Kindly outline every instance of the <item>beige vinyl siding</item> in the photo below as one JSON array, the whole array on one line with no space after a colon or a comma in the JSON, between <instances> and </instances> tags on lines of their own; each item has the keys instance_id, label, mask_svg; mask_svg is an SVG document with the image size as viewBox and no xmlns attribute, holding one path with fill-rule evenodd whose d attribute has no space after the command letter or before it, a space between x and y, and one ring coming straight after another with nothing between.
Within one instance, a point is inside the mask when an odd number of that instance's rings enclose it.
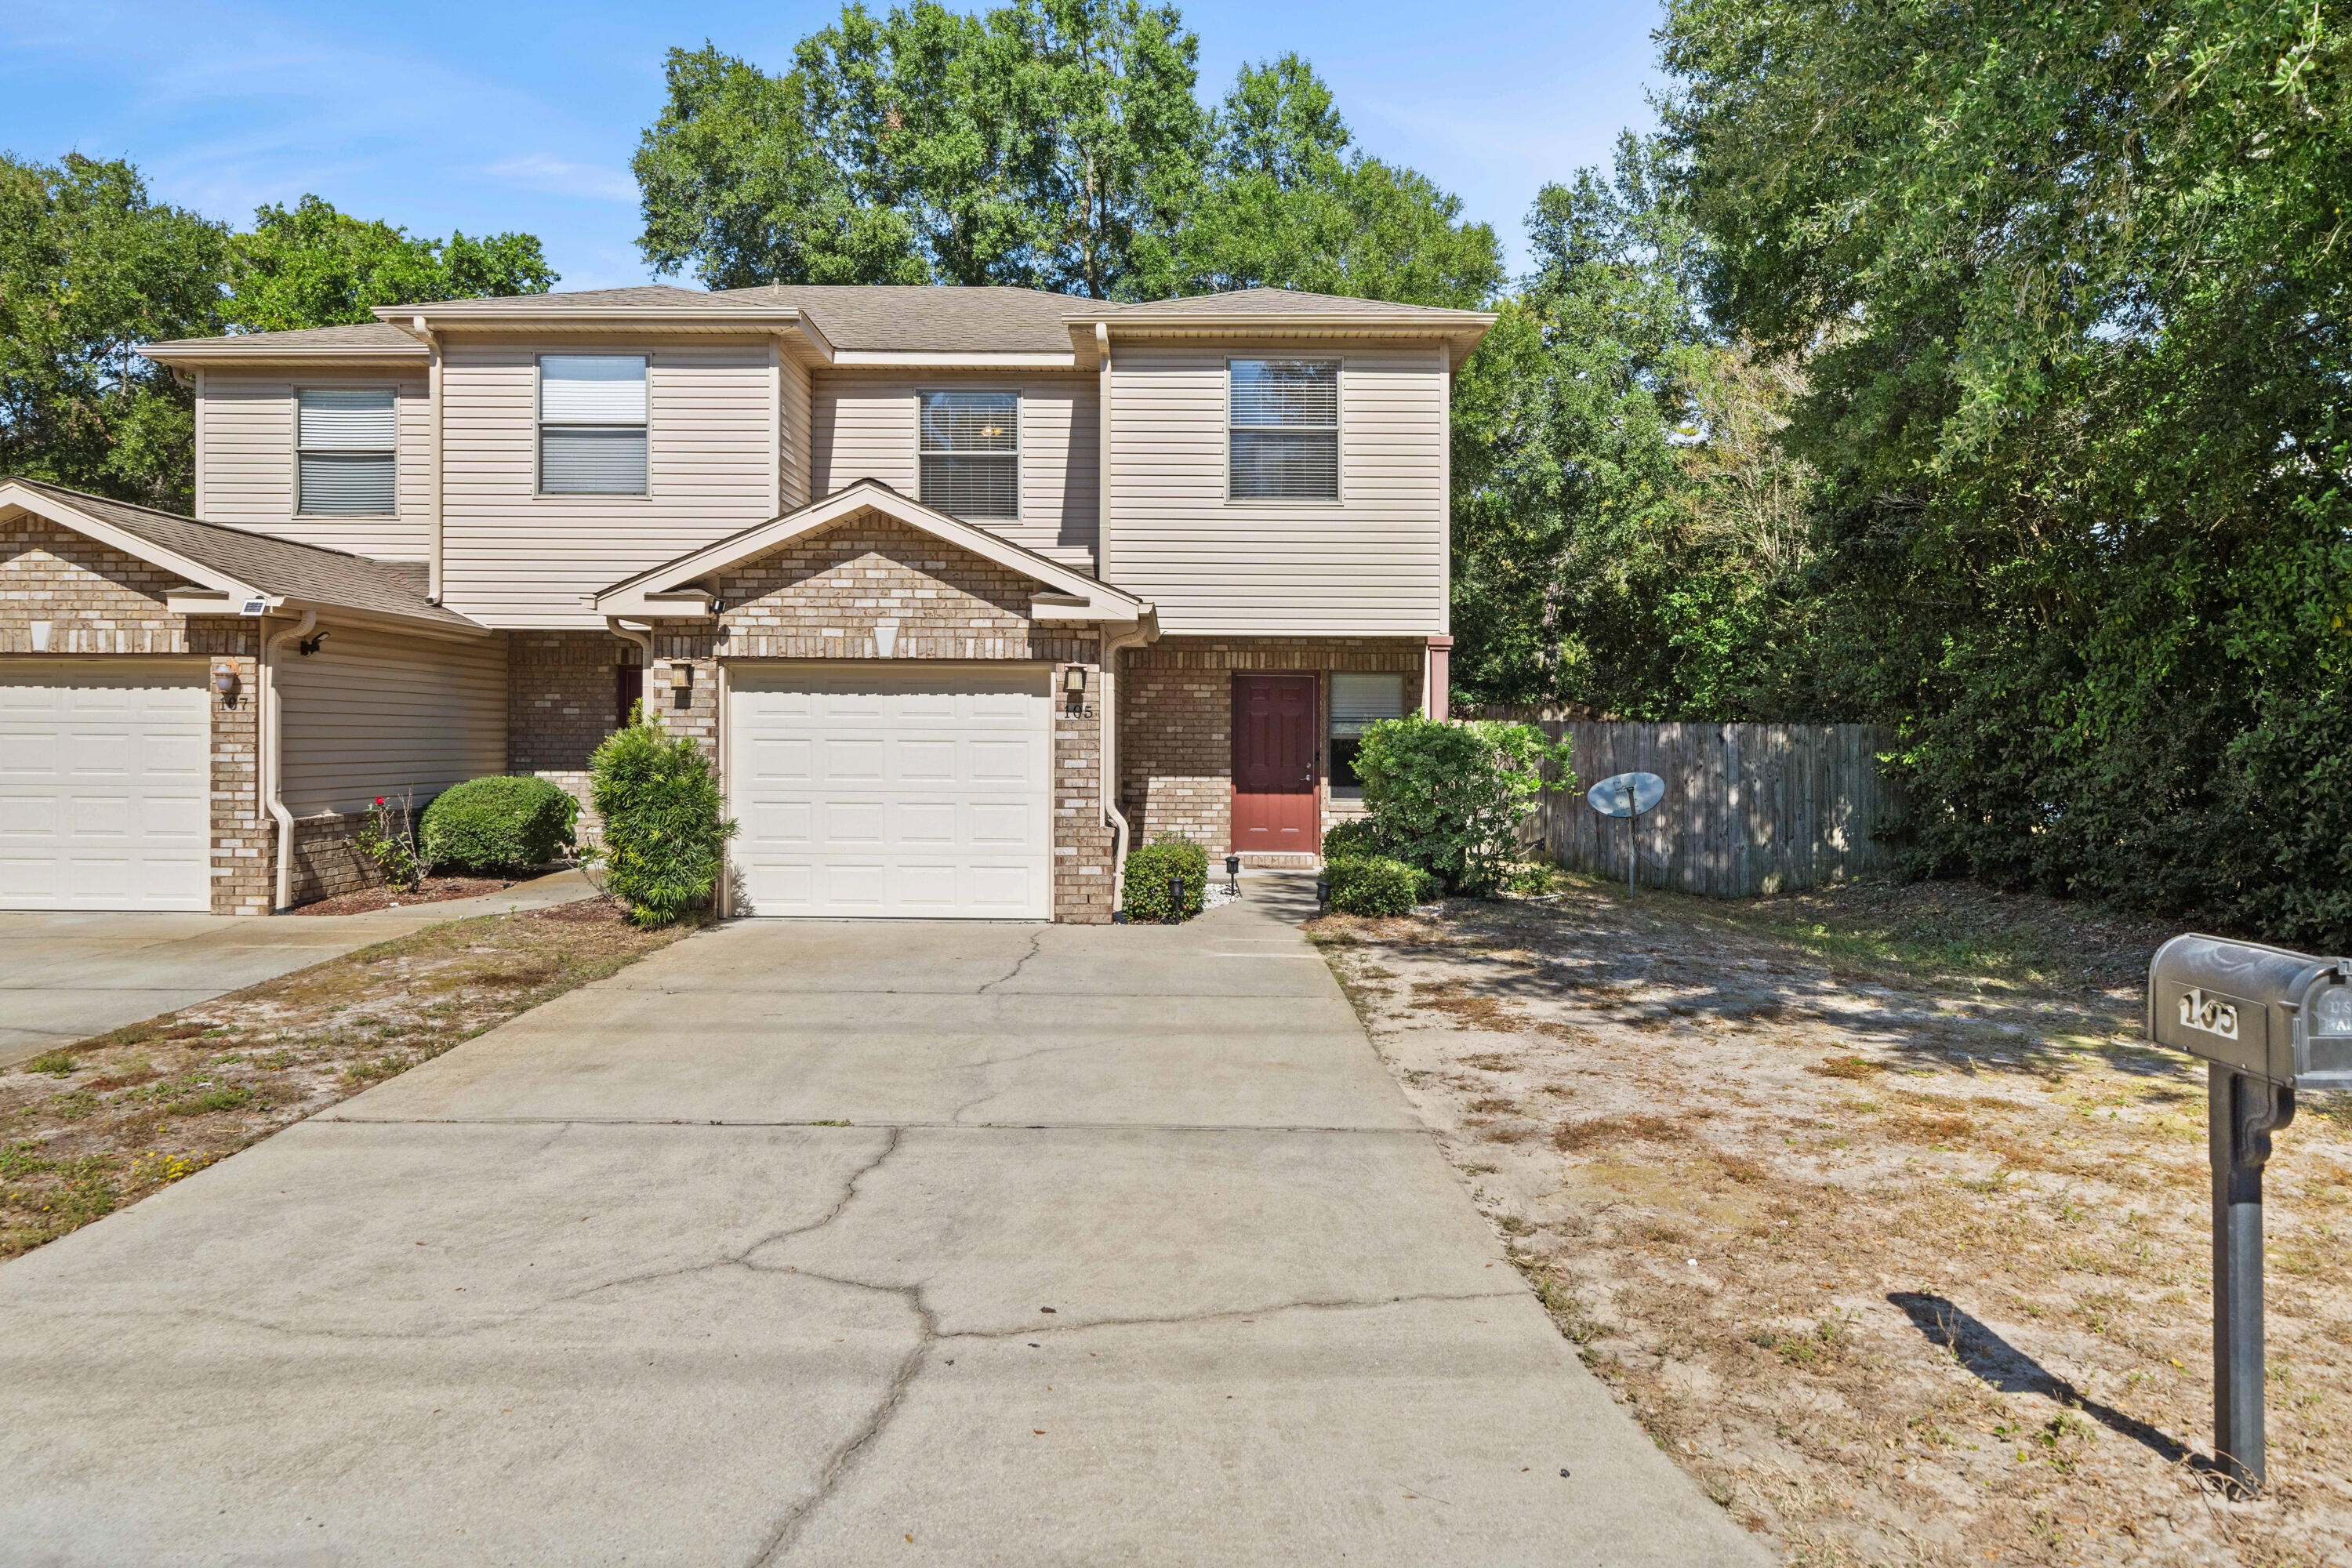
<instances>
[{"instance_id":1,"label":"beige vinyl siding","mask_svg":"<svg viewBox=\"0 0 2352 1568\"><path fill-rule=\"evenodd\" d=\"M1111 392L1110 471L1101 576L1157 605L1163 632L1177 635L1437 635L1447 629L1447 379L1443 351L1413 344L1118 344L1115 340ZM1340 501L1234 501L1227 500L1227 360L1237 357L1307 357L1340 359Z\"/></svg>"},{"instance_id":2,"label":"beige vinyl siding","mask_svg":"<svg viewBox=\"0 0 2352 1568\"><path fill-rule=\"evenodd\" d=\"M579 603L583 596L773 516L776 406L769 347L763 341L646 347L599 340L593 353L647 354L648 488L646 496L537 495L537 345L449 343L445 359L444 604L485 624L519 627L601 627L603 620ZM589 352L577 342L545 345L545 352Z\"/></svg>"},{"instance_id":3,"label":"beige vinyl siding","mask_svg":"<svg viewBox=\"0 0 2352 1568\"><path fill-rule=\"evenodd\" d=\"M781 510L791 510L806 504L815 496L811 487L812 386L808 368L787 357L779 364L781 426L779 437Z\"/></svg>"},{"instance_id":4,"label":"beige vinyl siding","mask_svg":"<svg viewBox=\"0 0 2352 1568\"><path fill-rule=\"evenodd\" d=\"M816 377L813 426L815 494L829 494L861 478L876 479L910 497L920 496L918 459L918 396L921 391L963 388L1013 389L1020 395L1020 518L1016 522L981 522L996 534L1056 560L1094 572L1098 506L1096 386L1088 374L960 375L941 373L911 378L902 372L826 372Z\"/></svg>"},{"instance_id":5,"label":"beige vinyl siding","mask_svg":"<svg viewBox=\"0 0 2352 1568\"><path fill-rule=\"evenodd\" d=\"M508 688L504 638L451 641L324 624L328 636L316 655L301 656L290 641L284 646L274 684L282 706L282 794L288 808L295 816L363 810L373 796L413 787L419 803L457 782L504 772L507 764Z\"/></svg>"},{"instance_id":6,"label":"beige vinyl siding","mask_svg":"<svg viewBox=\"0 0 2352 1568\"><path fill-rule=\"evenodd\" d=\"M203 520L381 559L419 562L426 558L430 476L431 415L425 379L364 375L258 376L207 369L196 409L204 456L195 511ZM297 391L301 387L386 386L395 390L397 515L394 519L297 517Z\"/></svg>"}]
</instances>

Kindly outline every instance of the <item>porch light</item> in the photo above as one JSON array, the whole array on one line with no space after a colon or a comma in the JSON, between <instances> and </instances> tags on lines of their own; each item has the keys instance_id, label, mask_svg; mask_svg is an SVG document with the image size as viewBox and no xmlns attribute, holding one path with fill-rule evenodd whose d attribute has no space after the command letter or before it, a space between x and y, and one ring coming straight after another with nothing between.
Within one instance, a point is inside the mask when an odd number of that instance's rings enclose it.
<instances>
[{"instance_id":1,"label":"porch light","mask_svg":"<svg viewBox=\"0 0 2352 1568\"><path fill-rule=\"evenodd\" d=\"M233 701L241 686L241 678L237 668L233 662L222 661L214 665L211 671L211 679L213 687L225 701Z\"/></svg>"},{"instance_id":2,"label":"porch light","mask_svg":"<svg viewBox=\"0 0 2352 1568\"><path fill-rule=\"evenodd\" d=\"M1065 690L1066 695L1074 699L1083 696L1086 687L1086 671L1083 666L1073 665L1068 667L1066 672Z\"/></svg>"}]
</instances>

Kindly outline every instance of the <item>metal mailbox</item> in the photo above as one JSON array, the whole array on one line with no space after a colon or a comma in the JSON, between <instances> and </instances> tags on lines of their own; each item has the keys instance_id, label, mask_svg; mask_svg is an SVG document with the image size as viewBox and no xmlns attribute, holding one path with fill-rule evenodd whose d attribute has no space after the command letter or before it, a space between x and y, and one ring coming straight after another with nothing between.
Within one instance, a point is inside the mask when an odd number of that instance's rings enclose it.
<instances>
[{"instance_id":1,"label":"metal mailbox","mask_svg":"<svg viewBox=\"0 0 2352 1568\"><path fill-rule=\"evenodd\" d=\"M2147 1000L2149 1039L2207 1061L2209 1080L2209 1159L2211 1165L2215 1380L2215 1452L2225 1477L2238 1489L2252 1490L2264 1479L2262 1173L2272 1151L2271 1133L2292 1121L2296 1090L2352 1089L2352 961L2193 933L2168 940L2151 958Z\"/></svg>"}]
</instances>

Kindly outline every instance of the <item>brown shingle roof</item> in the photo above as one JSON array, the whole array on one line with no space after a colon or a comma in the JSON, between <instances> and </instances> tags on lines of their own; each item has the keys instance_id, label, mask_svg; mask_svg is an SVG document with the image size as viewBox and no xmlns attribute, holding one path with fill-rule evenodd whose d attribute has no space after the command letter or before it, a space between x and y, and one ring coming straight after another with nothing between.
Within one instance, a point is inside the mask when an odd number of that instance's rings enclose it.
<instances>
[{"instance_id":1,"label":"brown shingle roof","mask_svg":"<svg viewBox=\"0 0 2352 1568\"><path fill-rule=\"evenodd\" d=\"M1063 313L1080 309L1113 313L1126 307L1015 287L770 285L722 291L711 297L735 302L768 302L802 311L836 349L877 352L908 351L1070 353L1071 343Z\"/></svg>"},{"instance_id":2,"label":"brown shingle roof","mask_svg":"<svg viewBox=\"0 0 2352 1568\"><path fill-rule=\"evenodd\" d=\"M1417 316L1456 314L1472 319L1477 312L1447 310L1444 308L1265 288L1183 297L1135 305L1132 309L1156 316L1176 314L1315 314L1374 315L1390 314Z\"/></svg>"},{"instance_id":3,"label":"brown shingle roof","mask_svg":"<svg viewBox=\"0 0 2352 1568\"><path fill-rule=\"evenodd\" d=\"M423 343L410 333L383 321L268 332L239 333L213 338L168 341L146 346L158 351L233 346L305 348L326 347L388 348L423 354L426 352Z\"/></svg>"},{"instance_id":4,"label":"brown shingle roof","mask_svg":"<svg viewBox=\"0 0 2352 1568\"><path fill-rule=\"evenodd\" d=\"M479 631L479 624L425 600L426 569L422 563L390 563L199 521L35 480L0 478L0 484L21 487L272 595L327 606L338 606Z\"/></svg>"}]
</instances>

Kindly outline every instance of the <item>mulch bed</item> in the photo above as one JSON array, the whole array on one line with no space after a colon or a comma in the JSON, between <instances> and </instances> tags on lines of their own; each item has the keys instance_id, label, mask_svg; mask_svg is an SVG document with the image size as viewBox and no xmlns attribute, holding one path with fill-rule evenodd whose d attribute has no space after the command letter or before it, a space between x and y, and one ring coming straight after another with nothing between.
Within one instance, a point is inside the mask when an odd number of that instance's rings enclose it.
<instances>
[{"instance_id":1,"label":"mulch bed","mask_svg":"<svg viewBox=\"0 0 2352 1568\"><path fill-rule=\"evenodd\" d=\"M419 889L399 891L382 887L360 890L299 906L289 912L300 916L345 915L446 901L500 892L562 868L554 866L530 870L513 878L469 877L433 877L425 879Z\"/></svg>"}]
</instances>

